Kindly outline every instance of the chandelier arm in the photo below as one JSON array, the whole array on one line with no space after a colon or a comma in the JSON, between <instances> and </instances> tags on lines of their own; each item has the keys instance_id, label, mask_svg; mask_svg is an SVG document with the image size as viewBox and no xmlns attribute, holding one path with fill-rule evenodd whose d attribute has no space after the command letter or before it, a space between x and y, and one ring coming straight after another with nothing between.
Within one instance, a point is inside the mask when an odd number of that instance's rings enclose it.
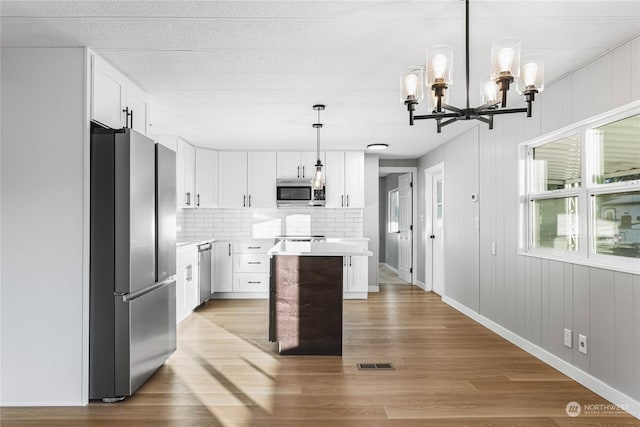
<instances>
[{"instance_id":1,"label":"chandelier arm","mask_svg":"<svg viewBox=\"0 0 640 427\"><path fill-rule=\"evenodd\" d=\"M459 120L459 117L454 117L456 118L452 118L443 122L442 122L440 126L443 127L450 124L455 122Z\"/></svg>"},{"instance_id":2,"label":"chandelier arm","mask_svg":"<svg viewBox=\"0 0 640 427\"><path fill-rule=\"evenodd\" d=\"M440 114L418 115L413 116L413 120L433 119L453 118L457 118L462 116L458 113L442 113Z\"/></svg>"},{"instance_id":3,"label":"chandelier arm","mask_svg":"<svg viewBox=\"0 0 640 427\"><path fill-rule=\"evenodd\" d=\"M501 103L499 102L501 101L493 101L484 104L474 109L478 112L483 112L491 109Z\"/></svg>"},{"instance_id":4,"label":"chandelier arm","mask_svg":"<svg viewBox=\"0 0 640 427\"><path fill-rule=\"evenodd\" d=\"M485 115L492 116L502 114L521 113L525 113L529 110L526 108L516 108L512 109L507 109L491 110L479 112L483 115Z\"/></svg>"},{"instance_id":5,"label":"chandelier arm","mask_svg":"<svg viewBox=\"0 0 640 427\"><path fill-rule=\"evenodd\" d=\"M464 114L464 112L462 109L446 104L442 104L442 108L446 110L452 111L459 114Z\"/></svg>"}]
</instances>

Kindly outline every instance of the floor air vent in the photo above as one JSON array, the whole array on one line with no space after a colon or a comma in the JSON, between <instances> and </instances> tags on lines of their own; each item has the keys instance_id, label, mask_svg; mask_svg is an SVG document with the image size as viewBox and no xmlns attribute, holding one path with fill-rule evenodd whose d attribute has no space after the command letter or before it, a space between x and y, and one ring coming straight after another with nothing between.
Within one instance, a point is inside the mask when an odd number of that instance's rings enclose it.
<instances>
[{"instance_id":1,"label":"floor air vent","mask_svg":"<svg viewBox=\"0 0 640 427\"><path fill-rule=\"evenodd\" d=\"M358 363L357 366L358 370L393 370L395 369L392 363Z\"/></svg>"}]
</instances>

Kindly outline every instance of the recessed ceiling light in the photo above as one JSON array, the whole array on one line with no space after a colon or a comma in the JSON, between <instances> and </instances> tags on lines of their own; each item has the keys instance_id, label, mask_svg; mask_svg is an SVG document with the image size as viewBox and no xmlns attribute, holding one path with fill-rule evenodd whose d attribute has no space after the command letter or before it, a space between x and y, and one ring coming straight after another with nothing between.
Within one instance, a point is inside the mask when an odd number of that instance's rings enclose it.
<instances>
[{"instance_id":1,"label":"recessed ceiling light","mask_svg":"<svg viewBox=\"0 0 640 427\"><path fill-rule=\"evenodd\" d=\"M372 150L376 150L376 151L380 150L384 150L388 148L388 144L380 143L377 143L373 144L369 144L367 147L367 149Z\"/></svg>"}]
</instances>

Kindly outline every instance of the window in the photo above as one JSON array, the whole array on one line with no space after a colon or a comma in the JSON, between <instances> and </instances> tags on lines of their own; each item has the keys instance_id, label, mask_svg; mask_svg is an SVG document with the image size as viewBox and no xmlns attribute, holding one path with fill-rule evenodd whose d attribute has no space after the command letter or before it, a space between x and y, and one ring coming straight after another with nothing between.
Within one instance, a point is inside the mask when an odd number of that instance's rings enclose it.
<instances>
[{"instance_id":1,"label":"window","mask_svg":"<svg viewBox=\"0 0 640 427\"><path fill-rule=\"evenodd\" d=\"M388 192L388 212L387 231L390 233L396 233L399 229L399 193L397 189L395 189Z\"/></svg>"},{"instance_id":2,"label":"window","mask_svg":"<svg viewBox=\"0 0 640 427\"><path fill-rule=\"evenodd\" d=\"M523 225L527 241L522 246L528 253L581 259L588 264L601 265L638 271L640 252L640 107L635 103L632 107L622 108L611 113L544 137L525 145L526 165L523 203L529 206L524 209Z\"/></svg>"}]
</instances>

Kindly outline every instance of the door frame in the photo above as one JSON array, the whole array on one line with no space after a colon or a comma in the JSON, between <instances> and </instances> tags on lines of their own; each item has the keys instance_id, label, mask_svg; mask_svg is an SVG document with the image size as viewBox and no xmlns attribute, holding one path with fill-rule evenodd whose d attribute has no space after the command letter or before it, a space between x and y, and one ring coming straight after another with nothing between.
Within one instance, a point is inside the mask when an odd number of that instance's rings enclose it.
<instances>
[{"instance_id":1,"label":"door frame","mask_svg":"<svg viewBox=\"0 0 640 427\"><path fill-rule=\"evenodd\" d=\"M379 172L390 173L412 173L412 222L413 226L412 241L412 264L411 283L417 286L417 273L416 269L417 263L417 241L416 237L417 227L417 187L418 187L417 183L418 175L417 177L418 167L387 167L381 166L379 168Z\"/></svg>"},{"instance_id":2,"label":"door frame","mask_svg":"<svg viewBox=\"0 0 640 427\"><path fill-rule=\"evenodd\" d=\"M429 236L433 222L432 214L433 212L433 203L434 199L433 190L434 177L440 175L442 176L443 186L444 188L445 174L445 167L444 162L441 162L424 170L425 182L425 203L424 207L425 211L425 223L423 240L425 245L425 257L424 261L425 265L425 291L433 291L433 275L431 271L431 279L427 284L427 273L426 268L430 263L428 259L429 255L433 256L432 251L427 251L427 245L429 242ZM446 296L446 285L444 265L444 241L443 244L442 287L442 297ZM445 219L446 205L443 209L443 220Z\"/></svg>"}]
</instances>

